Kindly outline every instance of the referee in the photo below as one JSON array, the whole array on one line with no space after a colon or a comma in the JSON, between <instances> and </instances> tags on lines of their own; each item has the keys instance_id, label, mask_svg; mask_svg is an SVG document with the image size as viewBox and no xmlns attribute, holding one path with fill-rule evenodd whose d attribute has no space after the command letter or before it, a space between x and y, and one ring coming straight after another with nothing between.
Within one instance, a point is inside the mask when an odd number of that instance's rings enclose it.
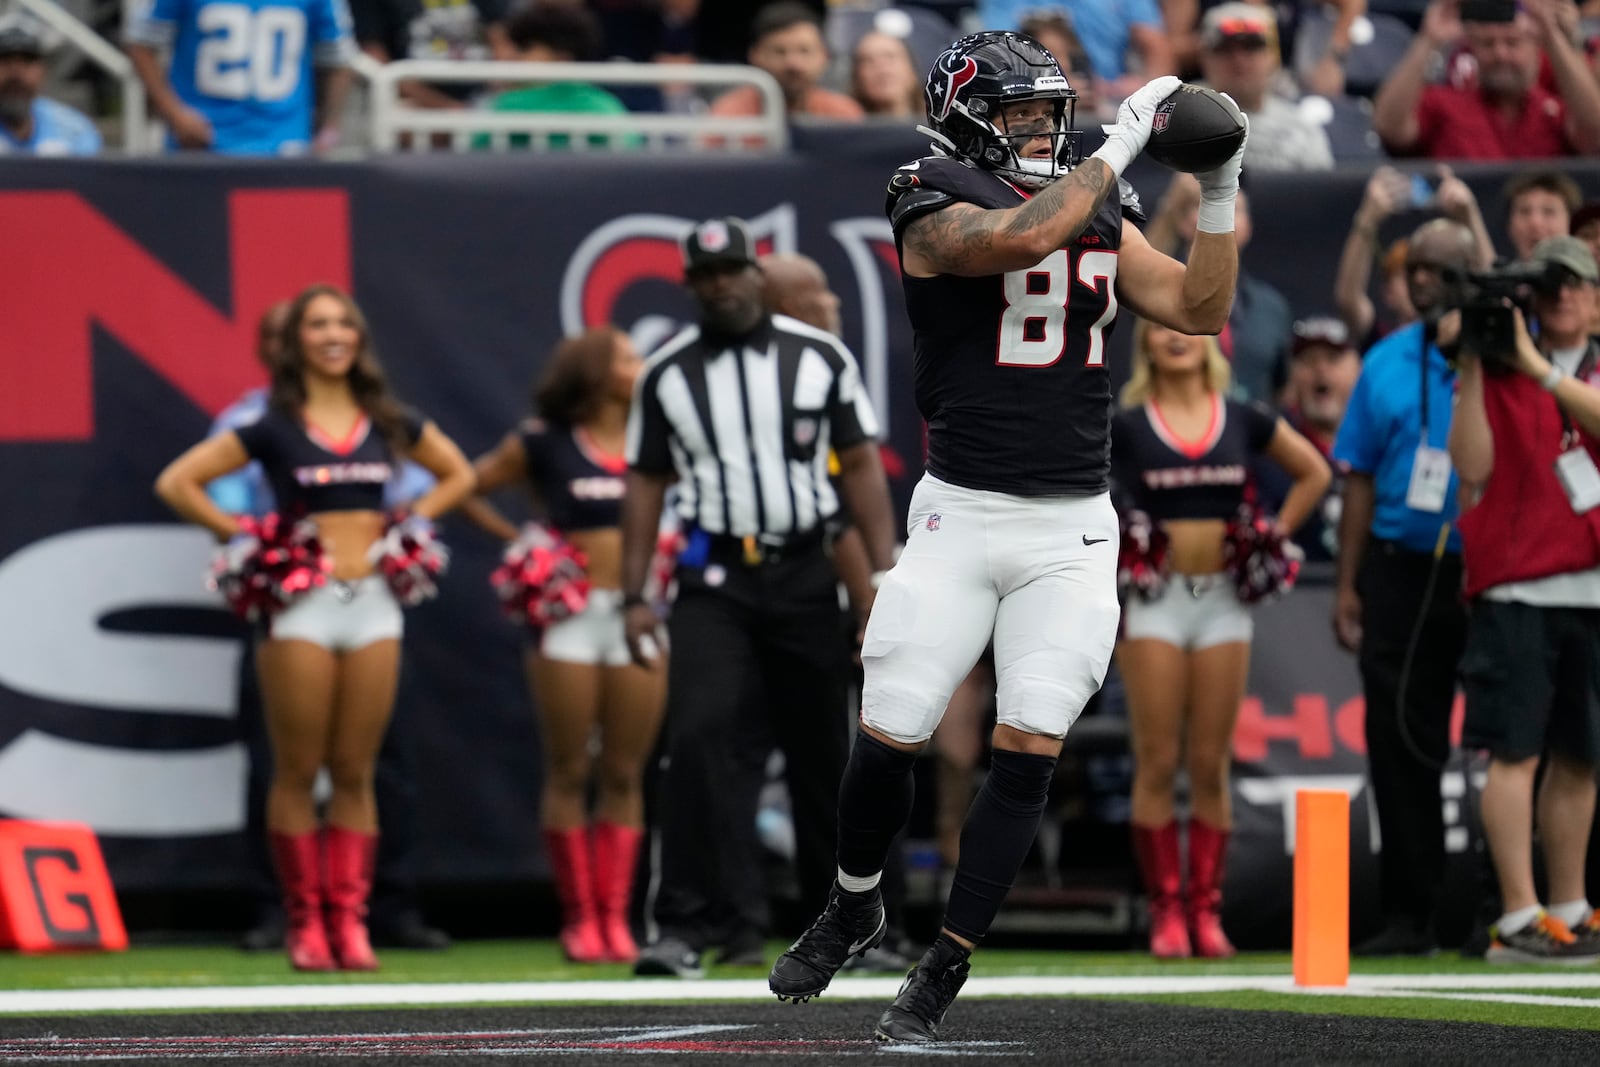
<instances>
[{"instance_id":1,"label":"referee","mask_svg":"<svg viewBox=\"0 0 1600 1067\"><path fill-rule=\"evenodd\" d=\"M698 224L684 240L685 272L701 318L653 355L639 378L628 428L623 567L627 638L636 661L654 658L658 619L642 595L667 488L676 481L676 506L687 532L677 571L678 592L670 623L666 766L660 781L660 872L654 914L660 936L642 952L635 973L692 977L702 974L701 957L731 917L754 913L763 902L726 898L761 892L758 872L726 868L749 863L745 848L720 846L752 836L770 737L785 754L803 907L821 908L832 881L837 792L848 749L849 648L840 628L837 577L829 555L831 520L841 506L827 471L830 447L841 462L838 483L878 571L890 566L894 542L889 494L874 438L877 424L853 357L837 338L787 317L767 315L753 239L742 220L721 217Z\"/></svg>"}]
</instances>

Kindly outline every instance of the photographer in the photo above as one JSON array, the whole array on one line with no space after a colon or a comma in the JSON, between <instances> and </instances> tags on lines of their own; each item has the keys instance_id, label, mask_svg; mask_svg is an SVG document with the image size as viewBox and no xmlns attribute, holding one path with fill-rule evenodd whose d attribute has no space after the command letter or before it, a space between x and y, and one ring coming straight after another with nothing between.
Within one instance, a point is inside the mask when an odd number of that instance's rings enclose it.
<instances>
[{"instance_id":1,"label":"photographer","mask_svg":"<svg viewBox=\"0 0 1600 1067\"><path fill-rule=\"evenodd\" d=\"M1580 962L1600 957L1600 924L1584 893L1584 860L1596 799L1595 765L1600 746L1600 509L1600 391L1593 386L1600 347L1588 334L1600 271L1590 250L1575 237L1557 236L1540 241L1514 275L1472 276L1460 309L1440 320L1440 344L1459 347L1459 394L1448 447L1461 481L1464 584L1470 612L1462 674L1467 706L1463 745L1491 756L1480 812L1501 895L1503 914L1491 928L1490 962ZM1537 800L1538 827L1552 905L1544 910L1536 893L1532 861L1535 782L1541 756L1547 758ZM1537 343L1521 311L1501 296L1519 279L1526 279Z\"/></svg>"}]
</instances>

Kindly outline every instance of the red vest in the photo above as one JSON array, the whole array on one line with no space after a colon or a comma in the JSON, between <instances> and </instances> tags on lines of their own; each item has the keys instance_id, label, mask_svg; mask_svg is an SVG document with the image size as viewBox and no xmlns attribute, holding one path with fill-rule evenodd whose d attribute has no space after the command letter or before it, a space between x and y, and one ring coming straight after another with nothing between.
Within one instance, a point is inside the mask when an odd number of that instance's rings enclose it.
<instances>
[{"instance_id":1,"label":"red vest","mask_svg":"<svg viewBox=\"0 0 1600 1067\"><path fill-rule=\"evenodd\" d=\"M1514 373L1501 377L1485 377L1484 402L1494 443L1494 464L1481 499L1458 519L1463 551L1465 593L1469 598L1497 585L1600 567L1600 507L1581 515L1575 514L1554 469L1561 451L1565 429L1556 400L1525 375ZM1577 431L1584 448L1600 463L1600 442L1582 430Z\"/></svg>"}]
</instances>

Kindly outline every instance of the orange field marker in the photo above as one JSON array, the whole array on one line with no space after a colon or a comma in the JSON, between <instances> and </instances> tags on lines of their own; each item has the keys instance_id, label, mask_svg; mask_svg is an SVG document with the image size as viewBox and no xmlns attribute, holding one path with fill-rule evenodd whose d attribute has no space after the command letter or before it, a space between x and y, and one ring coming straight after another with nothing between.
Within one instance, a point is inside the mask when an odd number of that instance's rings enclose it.
<instances>
[{"instance_id":1,"label":"orange field marker","mask_svg":"<svg viewBox=\"0 0 1600 1067\"><path fill-rule=\"evenodd\" d=\"M35 952L81 949L126 950L128 941L112 885L94 832L83 824L0 820L0 947Z\"/></svg>"},{"instance_id":2,"label":"orange field marker","mask_svg":"<svg viewBox=\"0 0 1600 1067\"><path fill-rule=\"evenodd\" d=\"M1295 984L1305 986L1346 986L1349 974L1349 831L1350 797L1343 791L1299 790L1296 795L1294 880L1293 961Z\"/></svg>"}]
</instances>

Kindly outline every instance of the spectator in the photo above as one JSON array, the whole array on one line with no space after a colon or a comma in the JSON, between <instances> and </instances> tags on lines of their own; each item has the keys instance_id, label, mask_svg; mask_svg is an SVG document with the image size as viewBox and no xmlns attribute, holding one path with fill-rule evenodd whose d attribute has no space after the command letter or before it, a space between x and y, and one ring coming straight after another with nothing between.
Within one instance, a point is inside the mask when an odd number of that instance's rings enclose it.
<instances>
[{"instance_id":1,"label":"spectator","mask_svg":"<svg viewBox=\"0 0 1600 1067\"><path fill-rule=\"evenodd\" d=\"M925 116L922 80L905 39L875 30L865 34L857 41L852 57L851 96L869 117L921 122Z\"/></svg>"},{"instance_id":2,"label":"spectator","mask_svg":"<svg viewBox=\"0 0 1600 1067\"><path fill-rule=\"evenodd\" d=\"M253 6L218 0L155 0L129 23L127 52L157 114L169 125L169 146L232 154L289 155L334 147L352 75L347 66L354 51L346 0L262 0ZM304 27L307 47L296 55L254 46L281 26ZM158 51L171 47L170 68L163 72ZM321 85L313 85L313 69L321 73Z\"/></svg>"},{"instance_id":3,"label":"spectator","mask_svg":"<svg viewBox=\"0 0 1600 1067\"><path fill-rule=\"evenodd\" d=\"M1022 20L1018 31L1032 37L1054 57L1072 87L1078 93L1075 109L1076 121L1083 121L1098 118L1109 121L1114 117L1115 105L1111 104L1107 113L1101 114L1101 100L1088 56L1070 20L1061 12L1037 11Z\"/></svg>"},{"instance_id":4,"label":"spectator","mask_svg":"<svg viewBox=\"0 0 1600 1067\"><path fill-rule=\"evenodd\" d=\"M1449 445L1463 487L1461 529L1470 620L1461 672L1466 705L1463 745L1489 751L1490 761L1481 799L1482 820L1504 912L1491 929L1490 962L1582 963L1600 958L1600 921L1585 895L1584 864L1596 799L1595 767L1600 755L1600 706L1596 670L1600 660L1600 517L1594 457L1600 456L1600 391L1593 386L1600 347L1589 335L1600 271L1586 245L1568 234L1541 240L1528 259L1558 276L1535 290L1531 307L1539 339L1535 344L1520 312L1513 312L1514 348L1498 351L1459 314L1440 321L1441 343L1459 342L1460 385ZM1550 908L1541 908L1531 859L1535 824L1543 851Z\"/></svg>"},{"instance_id":5,"label":"spectator","mask_svg":"<svg viewBox=\"0 0 1600 1067\"><path fill-rule=\"evenodd\" d=\"M1233 398L1273 403L1285 380L1293 316L1286 298L1275 287L1241 267L1227 326L1218 340L1232 367ZM1193 175L1175 174L1150 224L1146 237L1154 248L1170 255L1178 255L1192 243L1197 227L1200 198L1199 186ZM1242 189L1236 200L1235 239L1242 254L1252 237L1252 222L1246 194Z\"/></svg>"},{"instance_id":6,"label":"spectator","mask_svg":"<svg viewBox=\"0 0 1600 1067\"><path fill-rule=\"evenodd\" d=\"M1503 196L1506 202L1506 227L1515 259L1526 260L1536 245L1545 238L1569 234L1572 216L1582 203L1582 195L1576 183L1568 176L1558 171L1541 170L1519 174L1508 180L1504 187Z\"/></svg>"},{"instance_id":7,"label":"spectator","mask_svg":"<svg viewBox=\"0 0 1600 1067\"><path fill-rule=\"evenodd\" d=\"M1378 231L1384 219L1409 210L1433 210L1470 228L1476 243L1473 266L1485 268L1494 260L1494 250L1473 192L1443 164L1437 168L1438 184L1432 188L1421 175L1408 176L1389 166L1378 167L1368 181L1341 254L1334 296L1341 318L1353 336L1369 346L1390 331L1416 318L1407 294L1403 251L1395 255L1395 245L1386 253L1382 290L1383 309L1376 309L1367 292L1373 258L1379 243Z\"/></svg>"},{"instance_id":8,"label":"spectator","mask_svg":"<svg viewBox=\"0 0 1600 1067\"><path fill-rule=\"evenodd\" d=\"M1342 465L1332 460L1334 443L1362 365L1345 324L1337 317L1315 316L1294 322L1285 417L1289 425L1310 441L1330 464L1334 481L1293 536L1308 561L1330 561L1337 557ZM1279 466L1257 462L1252 471L1263 503L1269 510L1279 511L1291 485Z\"/></svg>"},{"instance_id":9,"label":"spectator","mask_svg":"<svg viewBox=\"0 0 1600 1067\"><path fill-rule=\"evenodd\" d=\"M406 59L429 60L470 60L514 58L505 25L512 4L511 0L351 0L356 40L364 52L380 62ZM430 83L408 80L399 85L400 96L410 107L452 109L463 108L485 88L479 83L457 81Z\"/></svg>"},{"instance_id":10,"label":"spectator","mask_svg":"<svg viewBox=\"0 0 1600 1067\"><path fill-rule=\"evenodd\" d=\"M601 54L600 24L594 15L584 8L549 0L536 0L519 8L511 17L506 28L514 58L526 62L568 62L593 60ZM499 93L489 101L489 110L500 112L623 115L628 110L616 96L594 84L572 81L557 81L527 85ZM638 145L637 135L594 133L587 136L588 147L603 149L617 145ZM539 147L562 150L571 147L571 135L564 133L552 133L542 138ZM528 148L532 139L529 134L511 134L506 141L511 148ZM488 134L478 134L473 141L474 148L488 147L493 138Z\"/></svg>"},{"instance_id":11,"label":"spectator","mask_svg":"<svg viewBox=\"0 0 1600 1067\"><path fill-rule=\"evenodd\" d=\"M1416 230L1409 241L1406 268L1411 301L1422 321L1397 329L1369 350L1335 442L1334 458L1345 465L1333 626L1339 644L1357 654L1366 705L1365 732L1371 782L1382 842L1380 861L1382 929L1355 949L1362 955L1425 954L1435 946L1434 913L1445 858L1440 775L1450 750L1449 726L1466 623L1458 591L1461 583L1460 538L1453 525L1456 509L1455 480L1444 452L1451 419L1456 374L1431 337L1444 308L1446 272L1465 269L1472 261L1474 241L1466 226L1436 218Z\"/></svg>"},{"instance_id":12,"label":"spectator","mask_svg":"<svg viewBox=\"0 0 1600 1067\"><path fill-rule=\"evenodd\" d=\"M1330 143L1322 126L1306 117L1296 104L1273 88L1273 81L1280 68L1277 44L1277 26L1272 9L1232 1L1207 11L1201 29L1201 68L1206 85L1231 96L1249 118L1251 135L1246 148L1246 168L1252 171L1330 170L1334 163Z\"/></svg>"},{"instance_id":13,"label":"spectator","mask_svg":"<svg viewBox=\"0 0 1600 1067\"><path fill-rule=\"evenodd\" d=\"M812 9L800 3L783 0L760 10L752 24L748 62L774 76L783 91L788 115L858 121L864 114L861 105L848 96L820 87L820 81L828 65L828 54L820 19ZM761 93L752 85L732 89L712 103L711 114L719 116L745 116L761 114Z\"/></svg>"},{"instance_id":14,"label":"spectator","mask_svg":"<svg viewBox=\"0 0 1600 1067\"><path fill-rule=\"evenodd\" d=\"M1573 213L1569 225L1570 234L1585 242L1600 261L1600 202L1592 201L1584 204Z\"/></svg>"},{"instance_id":15,"label":"spectator","mask_svg":"<svg viewBox=\"0 0 1600 1067\"><path fill-rule=\"evenodd\" d=\"M41 156L94 155L102 149L101 135L91 120L79 111L42 95L46 74L43 42L39 36L19 21L0 24L0 154L21 153Z\"/></svg>"},{"instance_id":16,"label":"spectator","mask_svg":"<svg viewBox=\"0 0 1600 1067\"><path fill-rule=\"evenodd\" d=\"M1433 0L1425 11L1420 29L1399 65L1379 89L1374 102L1374 127L1388 150L1398 156L1491 160L1542 158L1600 153L1600 84L1561 24L1560 7L1569 0L1522 0L1520 13L1507 3L1510 21L1463 20L1461 0ZM1426 84L1430 70L1462 40L1477 69L1465 84ZM1539 85L1540 64L1547 59L1558 92Z\"/></svg>"},{"instance_id":17,"label":"spectator","mask_svg":"<svg viewBox=\"0 0 1600 1067\"><path fill-rule=\"evenodd\" d=\"M1087 55L1094 75L1099 79L1098 94L1116 100L1122 99L1151 79L1176 72L1173 50L1166 33L1160 5L1156 0L1123 0L1113 3L1102 0L1055 0L1054 4L1033 0L980 0L978 7L979 20L986 28L999 29L1021 26L1025 17L1036 9L1048 9L1067 15Z\"/></svg>"}]
</instances>

